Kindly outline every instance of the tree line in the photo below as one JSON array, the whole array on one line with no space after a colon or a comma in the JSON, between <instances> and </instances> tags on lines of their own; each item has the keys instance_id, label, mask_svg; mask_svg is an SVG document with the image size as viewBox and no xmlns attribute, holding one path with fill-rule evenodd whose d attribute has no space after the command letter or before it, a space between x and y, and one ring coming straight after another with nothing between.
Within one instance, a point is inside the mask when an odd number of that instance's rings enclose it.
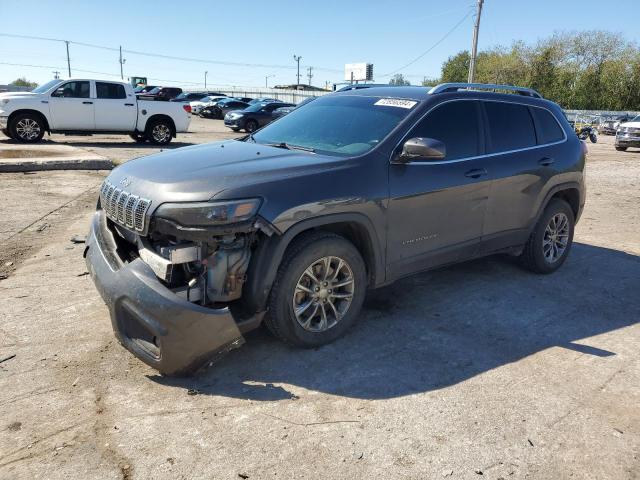
<instances>
[{"instance_id":1,"label":"tree line","mask_svg":"<svg viewBox=\"0 0 640 480\"><path fill-rule=\"evenodd\" d=\"M627 41L623 35L604 31L585 31L581 32L557 33L532 45L517 40L509 47L497 47L478 53L475 81L479 83L493 83L523 86L535 89L545 97L568 109L640 111L640 49L636 43ZM466 82L471 54L465 50L450 57L442 65L441 78L425 80L424 85L433 85L440 82ZM405 79L393 78L395 84Z\"/></svg>"}]
</instances>

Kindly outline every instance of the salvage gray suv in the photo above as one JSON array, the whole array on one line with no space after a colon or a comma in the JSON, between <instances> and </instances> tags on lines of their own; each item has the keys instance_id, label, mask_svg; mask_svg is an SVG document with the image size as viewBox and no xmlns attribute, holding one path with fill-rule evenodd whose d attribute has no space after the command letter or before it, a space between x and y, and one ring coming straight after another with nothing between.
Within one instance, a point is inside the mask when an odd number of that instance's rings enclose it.
<instances>
[{"instance_id":1,"label":"salvage gray suv","mask_svg":"<svg viewBox=\"0 0 640 480\"><path fill-rule=\"evenodd\" d=\"M183 148L131 161L113 170L102 186L85 253L89 270L110 311L113 327L120 342L138 358L166 374L187 374L244 342L242 334L264 323L278 337L292 345L311 348L334 341L355 324L367 290L381 286L405 276L447 264L501 252L518 256L525 267L537 273L552 273L566 261L585 198L584 171L586 150L557 106L530 89L493 85L443 84L429 90L421 87L377 87L328 94L242 139Z\"/></svg>"}]
</instances>

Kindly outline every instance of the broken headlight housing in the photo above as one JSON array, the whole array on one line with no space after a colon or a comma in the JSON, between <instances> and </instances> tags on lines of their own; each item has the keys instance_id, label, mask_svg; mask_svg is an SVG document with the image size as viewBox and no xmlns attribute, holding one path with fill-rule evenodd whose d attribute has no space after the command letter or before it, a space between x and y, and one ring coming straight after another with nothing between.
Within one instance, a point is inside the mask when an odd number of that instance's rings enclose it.
<instances>
[{"instance_id":1,"label":"broken headlight housing","mask_svg":"<svg viewBox=\"0 0 640 480\"><path fill-rule=\"evenodd\" d=\"M187 227L201 227L225 225L243 222L249 220L256 215L261 203L261 199L254 198L251 199L209 202L171 203L162 204L155 213L156 217L165 219Z\"/></svg>"}]
</instances>

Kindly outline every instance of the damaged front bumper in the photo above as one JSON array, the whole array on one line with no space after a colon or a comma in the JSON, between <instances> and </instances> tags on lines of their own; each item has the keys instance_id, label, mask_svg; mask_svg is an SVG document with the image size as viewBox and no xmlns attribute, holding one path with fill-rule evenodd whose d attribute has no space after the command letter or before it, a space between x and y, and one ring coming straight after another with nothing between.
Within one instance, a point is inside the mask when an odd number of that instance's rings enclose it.
<instances>
[{"instance_id":1,"label":"damaged front bumper","mask_svg":"<svg viewBox=\"0 0 640 480\"><path fill-rule=\"evenodd\" d=\"M242 334L228 307L218 308L207 308L181 298L160 282L154 272L141 258L125 263L118 257L114 238L106 223L105 213L99 209L93 218L85 252L88 269L98 290L109 308L113 328L116 336L123 346L140 359L162 373L172 375L188 374L216 357L242 345L244 341Z\"/></svg>"}]
</instances>

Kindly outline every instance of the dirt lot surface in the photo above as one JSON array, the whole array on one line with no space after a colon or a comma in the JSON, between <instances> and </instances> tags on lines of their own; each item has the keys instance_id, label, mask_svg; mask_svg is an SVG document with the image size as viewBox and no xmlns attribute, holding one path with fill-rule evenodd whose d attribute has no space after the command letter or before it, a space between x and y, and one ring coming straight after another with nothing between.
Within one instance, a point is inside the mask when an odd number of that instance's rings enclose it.
<instances>
[{"instance_id":1,"label":"dirt lot surface","mask_svg":"<svg viewBox=\"0 0 640 480\"><path fill-rule=\"evenodd\" d=\"M107 172L47 172L0 175L0 370L0 479L239 479L315 478L500 479L640 479L640 203L640 151L615 152L610 137L604 137L590 148L587 207L576 231L574 250L564 267L552 276L537 276L521 270L509 259L494 257L416 276L370 294L358 328L334 344L310 352L286 347L260 329L247 337L247 343L195 379L164 378L127 353L113 337L107 311L86 272L82 254L85 245L69 241L86 233L100 183ZM72 144L120 161L158 151L150 147L137 147L124 137L52 137L55 142ZM194 121L194 133L179 137L175 145L201 142L230 136L219 121Z\"/></svg>"}]
</instances>

